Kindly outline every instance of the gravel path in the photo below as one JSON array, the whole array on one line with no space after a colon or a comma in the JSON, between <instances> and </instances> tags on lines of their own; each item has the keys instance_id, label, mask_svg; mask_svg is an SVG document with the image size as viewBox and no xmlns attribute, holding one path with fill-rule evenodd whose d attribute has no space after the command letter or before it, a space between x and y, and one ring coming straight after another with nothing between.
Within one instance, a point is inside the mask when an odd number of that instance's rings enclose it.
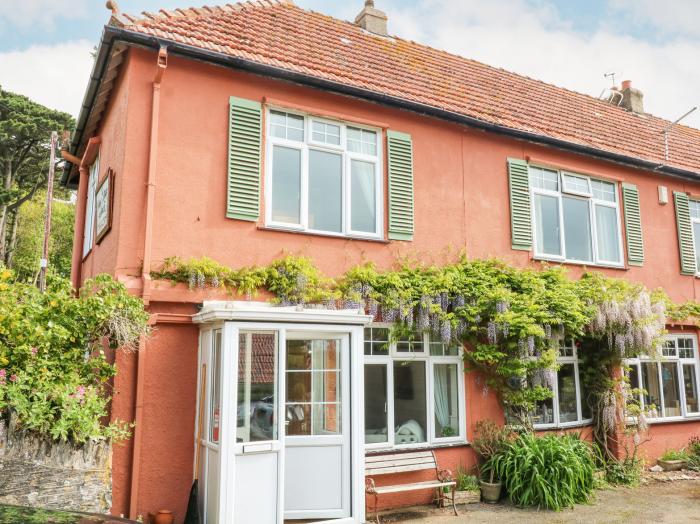
<instances>
[{"instance_id":1,"label":"gravel path","mask_svg":"<svg viewBox=\"0 0 700 524\"><path fill-rule=\"evenodd\" d=\"M700 523L700 479L667 482L651 479L648 483L636 488L615 488L596 492L595 498L590 505L579 505L572 509L559 512L539 511L532 509L519 509L503 503L497 505L473 504L459 507L459 517L454 517L450 510L416 508L401 514L382 516L382 523L399 522L405 523L428 524L467 522L471 524L492 523L504 523L531 524L554 523L606 524L629 523L639 524L652 523L671 523L675 524Z\"/></svg>"}]
</instances>

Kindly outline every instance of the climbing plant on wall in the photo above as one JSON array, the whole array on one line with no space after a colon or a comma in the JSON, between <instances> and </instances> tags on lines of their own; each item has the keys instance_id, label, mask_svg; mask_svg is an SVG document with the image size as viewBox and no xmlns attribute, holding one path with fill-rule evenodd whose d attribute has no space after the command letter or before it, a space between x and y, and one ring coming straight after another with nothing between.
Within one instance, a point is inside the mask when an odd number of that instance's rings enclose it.
<instances>
[{"instance_id":1,"label":"climbing plant on wall","mask_svg":"<svg viewBox=\"0 0 700 524\"><path fill-rule=\"evenodd\" d=\"M223 287L232 292L251 296L261 289L271 293L280 304L321 304L329 308L361 308L377 320L393 324L394 338L413 332L429 331L445 343L466 343L465 362L468 369L478 371L486 387L495 390L509 415L520 424L526 424L536 403L551 397L558 347L563 338L575 338L580 344L580 356L586 364L583 376L586 398L593 411L596 440L608 451L617 431L629 414L630 398L620 371L624 359L657 352L668 314L672 320L698 316L700 307L694 303L674 305L661 290L651 293L641 285L588 272L576 281L568 277L561 267L513 268L498 260L470 260L465 257L443 266L400 263L395 269L379 271L371 262L355 267L336 279L325 278L307 257L287 256L265 267L227 268L207 258L186 261L176 258L168 259L155 277L186 283L192 288ZM643 413L636 411L634 415L643 423Z\"/></svg>"}]
</instances>

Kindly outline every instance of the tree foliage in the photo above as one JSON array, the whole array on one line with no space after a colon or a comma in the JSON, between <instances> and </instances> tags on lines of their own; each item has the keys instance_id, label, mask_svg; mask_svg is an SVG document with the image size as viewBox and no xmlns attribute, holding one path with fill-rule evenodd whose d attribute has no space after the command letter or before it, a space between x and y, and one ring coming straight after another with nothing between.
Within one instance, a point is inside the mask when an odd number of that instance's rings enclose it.
<instances>
[{"instance_id":1,"label":"tree foliage","mask_svg":"<svg viewBox=\"0 0 700 524\"><path fill-rule=\"evenodd\" d=\"M135 349L140 337L148 333L147 320L148 316L140 299L129 295L125 287L108 276L102 275L86 282L77 299L69 282L60 278L51 278L46 294L40 293L35 286L15 281L11 270L0 270L0 415L5 418L15 413L20 427L59 439L83 442L90 438L123 437L127 435L127 426L122 423L102 425L111 395L109 380L115 373L115 366L108 361L105 349L118 348Z\"/></svg>"}]
</instances>

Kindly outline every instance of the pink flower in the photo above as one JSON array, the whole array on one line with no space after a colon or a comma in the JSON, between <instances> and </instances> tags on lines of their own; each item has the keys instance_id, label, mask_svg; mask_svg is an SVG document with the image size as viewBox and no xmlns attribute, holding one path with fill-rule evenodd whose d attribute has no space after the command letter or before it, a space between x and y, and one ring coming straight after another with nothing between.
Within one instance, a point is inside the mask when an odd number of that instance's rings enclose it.
<instances>
[{"instance_id":1,"label":"pink flower","mask_svg":"<svg viewBox=\"0 0 700 524\"><path fill-rule=\"evenodd\" d=\"M6 369L0 369L0 378L5 378L7 373Z\"/></svg>"},{"instance_id":2,"label":"pink flower","mask_svg":"<svg viewBox=\"0 0 700 524\"><path fill-rule=\"evenodd\" d=\"M75 397L81 399L84 397L85 393L85 387L81 385L81 386L78 387L75 394Z\"/></svg>"},{"instance_id":3,"label":"pink flower","mask_svg":"<svg viewBox=\"0 0 700 524\"><path fill-rule=\"evenodd\" d=\"M19 379L18 378L16 374L12 374L9 379L11 382L15 382Z\"/></svg>"},{"instance_id":4,"label":"pink flower","mask_svg":"<svg viewBox=\"0 0 700 524\"><path fill-rule=\"evenodd\" d=\"M31 350L31 354L34 356L36 356L38 352L38 348L34 347L32 347Z\"/></svg>"}]
</instances>

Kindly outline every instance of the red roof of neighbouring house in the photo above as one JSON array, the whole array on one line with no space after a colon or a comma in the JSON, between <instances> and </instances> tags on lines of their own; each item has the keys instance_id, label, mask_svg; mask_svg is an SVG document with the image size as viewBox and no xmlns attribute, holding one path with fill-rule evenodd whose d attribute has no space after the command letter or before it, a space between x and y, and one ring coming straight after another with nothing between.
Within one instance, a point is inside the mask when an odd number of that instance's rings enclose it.
<instances>
[{"instance_id":1,"label":"red roof of neighbouring house","mask_svg":"<svg viewBox=\"0 0 700 524\"><path fill-rule=\"evenodd\" d=\"M669 134L669 161L664 160L664 129L670 122L648 114L639 115L601 100L397 37L381 37L365 31L354 24L300 8L285 0L260 0L218 7L165 10L138 18L122 14L113 17L111 23L124 29L290 71L463 115L488 123L685 170L700 172L700 130L680 125L674 125Z\"/></svg>"}]
</instances>

